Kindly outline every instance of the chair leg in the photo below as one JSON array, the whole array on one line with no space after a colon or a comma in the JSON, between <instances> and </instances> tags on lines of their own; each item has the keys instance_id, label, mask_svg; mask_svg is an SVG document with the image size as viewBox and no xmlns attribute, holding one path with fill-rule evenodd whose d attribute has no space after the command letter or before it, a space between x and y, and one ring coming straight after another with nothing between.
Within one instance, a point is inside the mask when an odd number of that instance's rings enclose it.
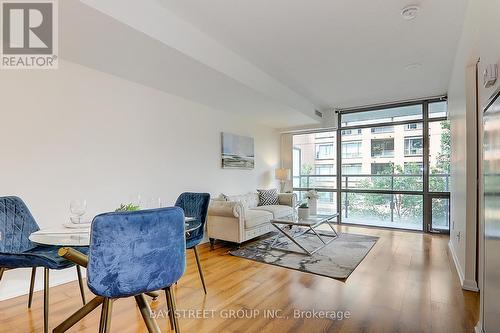
<instances>
[{"instance_id":1,"label":"chair leg","mask_svg":"<svg viewBox=\"0 0 500 333\"><path fill-rule=\"evenodd\" d=\"M29 295L28 304L28 308L31 308L33 297L34 287L36 275L36 267L33 267L32 269L30 285Z\"/></svg>"},{"instance_id":2,"label":"chair leg","mask_svg":"<svg viewBox=\"0 0 500 333\"><path fill-rule=\"evenodd\" d=\"M172 313L171 320L173 323L174 328L173 328L175 333L180 333L180 328L177 317L175 314L176 312L176 305L174 291L172 287L167 287L165 290L167 297L169 305L169 313Z\"/></svg>"},{"instance_id":3,"label":"chair leg","mask_svg":"<svg viewBox=\"0 0 500 333\"><path fill-rule=\"evenodd\" d=\"M195 255L197 265L199 273L203 287L205 294L207 294L206 284L205 283L204 276L202 270L202 268L200 262L198 251L196 246L193 247L193 248Z\"/></svg>"},{"instance_id":4,"label":"chair leg","mask_svg":"<svg viewBox=\"0 0 500 333\"><path fill-rule=\"evenodd\" d=\"M113 301L108 298L104 298L102 305L102 306L99 329L99 333L109 333L110 331L111 320L112 308L112 302Z\"/></svg>"},{"instance_id":5,"label":"chair leg","mask_svg":"<svg viewBox=\"0 0 500 333\"><path fill-rule=\"evenodd\" d=\"M166 288L165 290L165 294L166 298L167 306L168 313L170 326L171 330L175 331L174 322L174 317L175 315L174 310L172 307L171 300L169 296L169 290L168 292Z\"/></svg>"},{"instance_id":6,"label":"chair leg","mask_svg":"<svg viewBox=\"0 0 500 333\"><path fill-rule=\"evenodd\" d=\"M1 267L0 268L0 282L3 276L3 274L5 270L5 268Z\"/></svg>"},{"instance_id":7,"label":"chair leg","mask_svg":"<svg viewBox=\"0 0 500 333\"><path fill-rule=\"evenodd\" d=\"M211 250L214 250L215 243L216 239L212 238L209 238L210 246Z\"/></svg>"},{"instance_id":8,"label":"chair leg","mask_svg":"<svg viewBox=\"0 0 500 333\"><path fill-rule=\"evenodd\" d=\"M135 296L135 299L147 328L149 333L161 333L161 331L156 321L152 316L151 314L151 310L148 303L143 293L139 295Z\"/></svg>"},{"instance_id":9,"label":"chair leg","mask_svg":"<svg viewBox=\"0 0 500 333\"><path fill-rule=\"evenodd\" d=\"M83 305L87 304L86 303L84 288L81 271L81 267L78 265L76 265L77 274L78 278L79 286L82 299Z\"/></svg>"},{"instance_id":10,"label":"chair leg","mask_svg":"<svg viewBox=\"0 0 500 333\"><path fill-rule=\"evenodd\" d=\"M48 333L48 324L49 304L49 270L48 268L44 268L44 333Z\"/></svg>"}]
</instances>

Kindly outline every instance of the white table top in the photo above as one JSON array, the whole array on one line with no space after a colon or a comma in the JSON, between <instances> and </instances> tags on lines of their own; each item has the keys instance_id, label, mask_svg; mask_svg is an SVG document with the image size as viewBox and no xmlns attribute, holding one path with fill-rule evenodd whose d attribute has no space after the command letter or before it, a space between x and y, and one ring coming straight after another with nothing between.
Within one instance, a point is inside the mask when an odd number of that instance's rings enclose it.
<instances>
[{"instance_id":1,"label":"white table top","mask_svg":"<svg viewBox=\"0 0 500 333\"><path fill-rule=\"evenodd\" d=\"M90 228L87 233L75 233L71 234L59 233L39 233L39 231L32 233L29 237L30 241L39 244L47 245L66 246L89 246L90 242Z\"/></svg>"},{"instance_id":2,"label":"white table top","mask_svg":"<svg viewBox=\"0 0 500 333\"><path fill-rule=\"evenodd\" d=\"M88 228L82 228L74 229L62 227L58 228L44 229L37 231L33 233L29 236L29 240L35 243L44 245L67 246L89 246L90 242L90 224ZM188 222L196 220L195 218L191 217L186 217L184 222Z\"/></svg>"}]
</instances>

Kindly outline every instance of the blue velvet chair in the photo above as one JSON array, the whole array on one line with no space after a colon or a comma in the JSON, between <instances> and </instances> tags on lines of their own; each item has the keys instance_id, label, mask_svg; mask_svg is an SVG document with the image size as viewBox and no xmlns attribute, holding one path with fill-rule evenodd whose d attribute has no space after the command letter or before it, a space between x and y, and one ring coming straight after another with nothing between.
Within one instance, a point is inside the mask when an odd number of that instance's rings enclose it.
<instances>
[{"instance_id":1,"label":"blue velvet chair","mask_svg":"<svg viewBox=\"0 0 500 333\"><path fill-rule=\"evenodd\" d=\"M182 208L184 212L185 216L195 218L196 222L200 223L200 227L186 235L186 249L193 249L195 256L199 273L205 294L207 293L207 291L198 252L196 247L203 239L208 210L210 199L210 194L206 193L193 193L187 192L181 194L176 201L175 206Z\"/></svg>"},{"instance_id":2,"label":"blue velvet chair","mask_svg":"<svg viewBox=\"0 0 500 333\"><path fill-rule=\"evenodd\" d=\"M160 289L165 290L166 294L170 320L176 332L180 331L175 313L175 299L171 285L178 281L185 271L185 238L184 215L182 209L175 207L129 212L106 213L96 216L92 223L90 244L88 258L70 248L63 248L59 251L60 255L81 265L87 267L87 283L89 288L97 297L92 300L55 329L55 333L64 332L102 303L100 327L99 332L109 332L111 320L112 303L115 299L134 296L149 332L160 332L158 325L151 315L151 311L143 293L149 293Z\"/></svg>"},{"instance_id":3,"label":"blue velvet chair","mask_svg":"<svg viewBox=\"0 0 500 333\"><path fill-rule=\"evenodd\" d=\"M70 267L75 264L57 255L59 247L55 246L42 246L33 244L29 239L30 234L40 229L26 205L20 198L12 196L6 197L0 197L0 280L5 269L26 268L32 268L30 288L28 303L28 308L30 308L32 303L34 285L37 267L44 267L44 332L48 332L49 292L49 270L54 269L58 270ZM80 267L77 266L77 273L83 302L85 305L85 299L81 274ZM85 253L86 248L78 248Z\"/></svg>"}]
</instances>

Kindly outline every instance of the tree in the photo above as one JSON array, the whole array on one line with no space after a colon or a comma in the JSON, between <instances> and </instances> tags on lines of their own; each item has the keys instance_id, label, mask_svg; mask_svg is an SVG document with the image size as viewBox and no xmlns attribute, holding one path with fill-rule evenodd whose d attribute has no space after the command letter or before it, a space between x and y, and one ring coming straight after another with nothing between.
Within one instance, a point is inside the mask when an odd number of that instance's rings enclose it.
<instances>
[{"instance_id":1,"label":"tree","mask_svg":"<svg viewBox=\"0 0 500 333\"><path fill-rule=\"evenodd\" d=\"M301 176L306 176L311 175L313 168L313 166L309 164L303 164L301 170ZM301 182L300 186L304 188L305 186L305 188L309 187L309 177L301 177Z\"/></svg>"},{"instance_id":2,"label":"tree","mask_svg":"<svg viewBox=\"0 0 500 333\"><path fill-rule=\"evenodd\" d=\"M449 190L447 183L447 177L437 175L449 175L450 171L451 159L451 141L450 122L444 120L441 124L440 147L440 151L436 158L436 164L432 166L430 172L431 176L429 180L429 188L433 191L440 191L444 192Z\"/></svg>"},{"instance_id":3,"label":"tree","mask_svg":"<svg viewBox=\"0 0 500 333\"><path fill-rule=\"evenodd\" d=\"M355 194L348 196L350 207L353 212L359 212L365 215L373 215L385 219L396 216L399 219L406 218L421 217L422 207L423 202L421 196L414 195L394 194L380 194L374 193ZM363 189L392 190L422 190L422 172L419 165L415 164L408 164L405 171L401 165L392 166L371 177L371 180L367 179L360 181L358 187Z\"/></svg>"}]
</instances>

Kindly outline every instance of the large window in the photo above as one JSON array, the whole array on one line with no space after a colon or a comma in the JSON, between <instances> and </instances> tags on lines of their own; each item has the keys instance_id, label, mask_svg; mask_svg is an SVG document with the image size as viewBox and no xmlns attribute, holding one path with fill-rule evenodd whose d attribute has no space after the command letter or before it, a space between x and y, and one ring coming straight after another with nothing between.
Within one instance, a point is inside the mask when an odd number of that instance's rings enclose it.
<instances>
[{"instance_id":1,"label":"large window","mask_svg":"<svg viewBox=\"0 0 500 333\"><path fill-rule=\"evenodd\" d=\"M334 149L333 144L316 144L316 159L329 159L333 158L333 153Z\"/></svg>"},{"instance_id":2,"label":"large window","mask_svg":"<svg viewBox=\"0 0 500 333\"><path fill-rule=\"evenodd\" d=\"M362 156L362 152L361 148L362 144L362 141L350 141L346 142L342 142L342 158L358 158Z\"/></svg>"},{"instance_id":3,"label":"large window","mask_svg":"<svg viewBox=\"0 0 500 333\"><path fill-rule=\"evenodd\" d=\"M450 176L451 141L450 123L446 120L441 121L434 121L429 123L429 163L430 169L429 190L433 192L449 192Z\"/></svg>"},{"instance_id":4,"label":"large window","mask_svg":"<svg viewBox=\"0 0 500 333\"><path fill-rule=\"evenodd\" d=\"M335 174L334 167L334 165L332 164L319 164L321 165L316 165L315 170L315 174L318 175L331 175Z\"/></svg>"},{"instance_id":5,"label":"large window","mask_svg":"<svg viewBox=\"0 0 500 333\"><path fill-rule=\"evenodd\" d=\"M423 128L423 123L411 123L404 125L404 127L405 131L409 131L420 130Z\"/></svg>"},{"instance_id":6,"label":"large window","mask_svg":"<svg viewBox=\"0 0 500 333\"><path fill-rule=\"evenodd\" d=\"M315 188L319 190L323 209L336 209L340 213L339 222L429 231L449 231L450 132L449 123L446 119L447 112L446 101L431 100L412 104L390 107L341 112L339 116L340 127L337 131L309 134L294 135L294 189L301 197L308 189ZM338 162L341 175L337 175Z\"/></svg>"},{"instance_id":7,"label":"large window","mask_svg":"<svg viewBox=\"0 0 500 333\"><path fill-rule=\"evenodd\" d=\"M362 173L362 164L360 163L344 164L343 162L342 167L342 174L345 175L357 175Z\"/></svg>"},{"instance_id":8,"label":"large window","mask_svg":"<svg viewBox=\"0 0 500 333\"><path fill-rule=\"evenodd\" d=\"M371 129L371 133L375 134L388 133L393 133L394 131L394 127L392 126L387 126L383 127L375 127Z\"/></svg>"},{"instance_id":9,"label":"large window","mask_svg":"<svg viewBox=\"0 0 500 333\"><path fill-rule=\"evenodd\" d=\"M372 163L371 166L371 171L372 175L388 174L392 174L394 171L394 164L392 163Z\"/></svg>"},{"instance_id":10,"label":"large window","mask_svg":"<svg viewBox=\"0 0 500 333\"><path fill-rule=\"evenodd\" d=\"M423 170L423 163L421 162L404 162L404 173L407 174L422 174Z\"/></svg>"},{"instance_id":11,"label":"large window","mask_svg":"<svg viewBox=\"0 0 500 333\"><path fill-rule=\"evenodd\" d=\"M372 139L371 142L371 156L374 157L393 157L394 155L394 140L393 138L389 138L387 139Z\"/></svg>"},{"instance_id":12,"label":"large window","mask_svg":"<svg viewBox=\"0 0 500 333\"><path fill-rule=\"evenodd\" d=\"M419 195L393 194L371 193L344 193L342 196L342 221L346 223L380 226L409 229L414 230L422 230L422 225L423 197Z\"/></svg>"},{"instance_id":13,"label":"large window","mask_svg":"<svg viewBox=\"0 0 500 333\"><path fill-rule=\"evenodd\" d=\"M429 103L429 118L434 118L447 117L447 103L444 101L440 102Z\"/></svg>"},{"instance_id":14,"label":"large window","mask_svg":"<svg viewBox=\"0 0 500 333\"><path fill-rule=\"evenodd\" d=\"M293 183L294 189L304 189L300 193L304 192L309 189L336 189L336 132L331 131L327 132L293 135Z\"/></svg>"},{"instance_id":15,"label":"large window","mask_svg":"<svg viewBox=\"0 0 500 333\"><path fill-rule=\"evenodd\" d=\"M341 113L341 127L386 123L389 123L397 121L420 120L423 116L422 109L423 109L421 104L414 105L404 106L389 107L381 109L358 112Z\"/></svg>"},{"instance_id":16,"label":"large window","mask_svg":"<svg viewBox=\"0 0 500 333\"><path fill-rule=\"evenodd\" d=\"M346 130L342 130L341 133L344 136L359 135L363 132L362 131L361 129L350 129Z\"/></svg>"},{"instance_id":17,"label":"large window","mask_svg":"<svg viewBox=\"0 0 500 333\"><path fill-rule=\"evenodd\" d=\"M412 137L408 138L405 138L404 141L405 156L419 156L423 154L423 138L421 137Z\"/></svg>"},{"instance_id":18,"label":"large window","mask_svg":"<svg viewBox=\"0 0 500 333\"><path fill-rule=\"evenodd\" d=\"M359 140L353 141L351 137L342 137L342 151L341 155L342 165L342 174L341 181L343 189L356 190L368 190L373 191L378 190L391 191L398 190L405 191L410 190L419 191L423 191L423 168L415 168L411 169L407 163L423 165L423 158L422 154L418 155L407 156L404 150L406 130L405 132L406 124L398 124L389 126L377 126L380 127L391 127L391 132L384 134L373 132L371 127L364 127L363 134ZM348 148L352 142L358 142L361 154L360 158L351 158ZM353 163L361 165L357 167L356 173L350 173L350 167ZM410 168L413 172L408 174Z\"/></svg>"}]
</instances>

